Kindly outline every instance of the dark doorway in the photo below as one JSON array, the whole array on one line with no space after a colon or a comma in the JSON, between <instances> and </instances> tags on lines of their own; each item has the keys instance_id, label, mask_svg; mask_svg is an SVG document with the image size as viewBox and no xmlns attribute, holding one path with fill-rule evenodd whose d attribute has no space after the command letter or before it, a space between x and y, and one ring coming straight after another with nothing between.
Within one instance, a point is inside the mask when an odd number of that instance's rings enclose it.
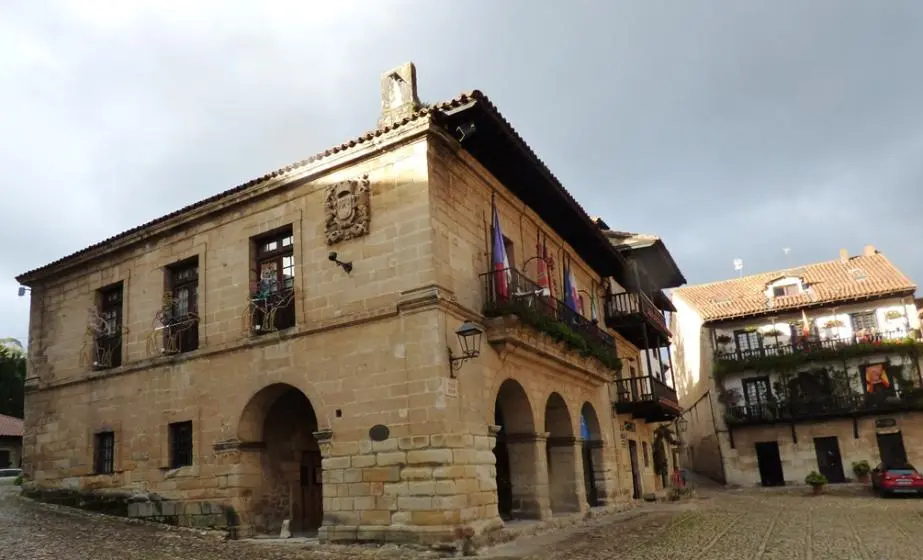
<instances>
[{"instance_id":1,"label":"dark doorway","mask_svg":"<svg viewBox=\"0 0 923 560\"><path fill-rule=\"evenodd\" d=\"M755 446L762 486L783 486L785 483L778 442L757 442Z\"/></svg>"},{"instance_id":2,"label":"dark doorway","mask_svg":"<svg viewBox=\"0 0 923 560\"><path fill-rule=\"evenodd\" d=\"M505 431L502 428L497 435L494 451L496 462L496 477L498 500L498 509L501 519L506 520L512 519L513 501L512 483L510 469L509 457ZM498 406L495 413L495 425L501 426L505 425L501 408Z\"/></svg>"},{"instance_id":3,"label":"dark doorway","mask_svg":"<svg viewBox=\"0 0 923 560\"><path fill-rule=\"evenodd\" d=\"M585 441L582 447L583 463L584 479L587 502L590 507L595 507L599 505L598 493L595 480L595 470L594 468L592 442Z\"/></svg>"},{"instance_id":4,"label":"dark doorway","mask_svg":"<svg viewBox=\"0 0 923 560\"><path fill-rule=\"evenodd\" d=\"M824 437L814 438L814 442L817 462L819 472L825 476L829 483L841 483L845 482L845 476L840 452L838 444L838 438L834 436Z\"/></svg>"},{"instance_id":5,"label":"dark doorway","mask_svg":"<svg viewBox=\"0 0 923 560\"><path fill-rule=\"evenodd\" d=\"M302 496L301 527L303 531L314 532L321 526L323 509L322 476L321 456L319 451L303 451L301 462L301 478L300 483Z\"/></svg>"},{"instance_id":6,"label":"dark doorway","mask_svg":"<svg viewBox=\"0 0 923 560\"><path fill-rule=\"evenodd\" d=\"M889 466L898 466L908 462L901 431L890 433L880 433L876 434L881 462Z\"/></svg>"},{"instance_id":7,"label":"dark doorway","mask_svg":"<svg viewBox=\"0 0 923 560\"><path fill-rule=\"evenodd\" d=\"M640 471L638 461L637 443L632 440L628 441L633 488L633 499L640 499L642 496L642 488L640 476Z\"/></svg>"}]
</instances>

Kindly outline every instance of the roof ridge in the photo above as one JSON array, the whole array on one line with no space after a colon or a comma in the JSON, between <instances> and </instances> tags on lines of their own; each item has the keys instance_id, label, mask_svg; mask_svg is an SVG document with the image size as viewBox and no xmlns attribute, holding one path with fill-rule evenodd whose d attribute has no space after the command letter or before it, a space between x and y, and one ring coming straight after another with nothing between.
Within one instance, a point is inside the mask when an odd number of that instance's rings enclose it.
<instances>
[{"instance_id":1,"label":"roof ridge","mask_svg":"<svg viewBox=\"0 0 923 560\"><path fill-rule=\"evenodd\" d=\"M673 290L681 292L698 288L710 287L721 284L728 284L741 282L754 279L761 276L774 275L784 275L784 273L799 269L804 269L810 267L841 263L840 259L831 259L829 260L810 263L779 269L756 273L744 276L691 285L676 288ZM876 253L873 255L856 255L848 259L850 260L863 258L880 258L897 270L897 268L883 253ZM907 278L908 282L911 279Z\"/></svg>"}]
</instances>

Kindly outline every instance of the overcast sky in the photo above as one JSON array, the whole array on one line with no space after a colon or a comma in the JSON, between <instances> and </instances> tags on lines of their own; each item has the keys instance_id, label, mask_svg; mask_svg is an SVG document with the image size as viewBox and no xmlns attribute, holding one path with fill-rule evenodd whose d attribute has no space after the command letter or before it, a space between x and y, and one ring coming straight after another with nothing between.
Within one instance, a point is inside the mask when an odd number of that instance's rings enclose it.
<instances>
[{"instance_id":1,"label":"overcast sky","mask_svg":"<svg viewBox=\"0 0 923 560\"><path fill-rule=\"evenodd\" d=\"M379 114L379 74L409 59L416 63L421 98L431 103L475 87L485 92L584 207L616 229L661 234L691 284L733 276L732 259L743 258L747 273L836 258L840 246L856 254L866 242L874 244L917 282L923 281L923 224L923 2L915 1L575 1L308 1L276 2L4 1L0 4L0 185L5 210L0 225L0 335L26 339L28 298L17 298L15 276L139 224L372 129Z\"/></svg>"}]
</instances>

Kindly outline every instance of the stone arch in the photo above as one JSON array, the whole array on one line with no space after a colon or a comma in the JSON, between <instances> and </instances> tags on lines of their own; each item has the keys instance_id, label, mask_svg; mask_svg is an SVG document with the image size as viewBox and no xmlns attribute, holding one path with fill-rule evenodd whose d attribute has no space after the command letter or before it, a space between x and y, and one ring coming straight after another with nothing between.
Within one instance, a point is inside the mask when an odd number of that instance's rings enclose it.
<instances>
[{"instance_id":1,"label":"stone arch","mask_svg":"<svg viewBox=\"0 0 923 560\"><path fill-rule=\"evenodd\" d=\"M491 423L500 426L493 452L496 459L496 478L499 515L504 519L521 518L540 518L542 509L541 489L543 485L539 481L538 461L540 456L534 416L531 403L525 390L519 382L511 378L503 381L497 391Z\"/></svg>"},{"instance_id":2,"label":"stone arch","mask_svg":"<svg viewBox=\"0 0 923 560\"><path fill-rule=\"evenodd\" d=\"M581 464L578 460L579 449L576 444L579 440L575 436L570 410L564 398L558 392L553 392L547 399L545 407L545 430L548 434L546 456L550 494L550 505L553 513L581 511L583 488L582 484L577 483L583 479Z\"/></svg>"},{"instance_id":3,"label":"stone arch","mask_svg":"<svg viewBox=\"0 0 923 560\"><path fill-rule=\"evenodd\" d=\"M585 491L588 505L594 507L601 505L601 499L605 494L606 486L604 455L604 441L600 423L594 407L589 402L585 402L581 408L580 419L582 446L582 459Z\"/></svg>"},{"instance_id":4,"label":"stone arch","mask_svg":"<svg viewBox=\"0 0 923 560\"><path fill-rule=\"evenodd\" d=\"M299 388L283 383L276 383L265 387L252 396L242 411L237 431L241 444L241 474L250 475L242 477L250 491L250 517L253 532L278 534L284 520L288 519L293 531L310 534L316 532L322 523L323 513L321 462L320 450L315 434L319 429L317 414L310 400Z\"/></svg>"}]
</instances>

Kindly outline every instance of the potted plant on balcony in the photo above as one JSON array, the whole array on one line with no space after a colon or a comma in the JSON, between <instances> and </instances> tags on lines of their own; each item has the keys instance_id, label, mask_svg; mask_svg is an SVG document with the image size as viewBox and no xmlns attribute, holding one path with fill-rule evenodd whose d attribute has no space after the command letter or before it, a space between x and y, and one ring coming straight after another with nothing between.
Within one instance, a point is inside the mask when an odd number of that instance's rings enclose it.
<instances>
[{"instance_id":1,"label":"potted plant on balcony","mask_svg":"<svg viewBox=\"0 0 923 560\"><path fill-rule=\"evenodd\" d=\"M824 487L828 482L827 478L822 474L821 474L816 471L812 471L805 477L805 483L811 486L814 495L818 495L822 493Z\"/></svg>"},{"instance_id":2,"label":"potted plant on balcony","mask_svg":"<svg viewBox=\"0 0 923 560\"><path fill-rule=\"evenodd\" d=\"M837 319L833 319L826 322L824 326L827 329L832 329L842 327L844 326L844 321Z\"/></svg>"},{"instance_id":3,"label":"potted plant on balcony","mask_svg":"<svg viewBox=\"0 0 923 560\"><path fill-rule=\"evenodd\" d=\"M892 309L886 312L885 316L887 320L897 320L903 318L904 316L902 312L897 310Z\"/></svg>"},{"instance_id":4,"label":"potted plant on balcony","mask_svg":"<svg viewBox=\"0 0 923 560\"><path fill-rule=\"evenodd\" d=\"M723 347L731 343L732 339L729 335L728 335L723 334L716 337L716 342L717 342L719 346Z\"/></svg>"},{"instance_id":5,"label":"potted plant on balcony","mask_svg":"<svg viewBox=\"0 0 923 560\"><path fill-rule=\"evenodd\" d=\"M857 478L860 483L865 484L869 482L869 477L871 469L870 465L867 460L860 460L852 463L852 469Z\"/></svg>"}]
</instances>

